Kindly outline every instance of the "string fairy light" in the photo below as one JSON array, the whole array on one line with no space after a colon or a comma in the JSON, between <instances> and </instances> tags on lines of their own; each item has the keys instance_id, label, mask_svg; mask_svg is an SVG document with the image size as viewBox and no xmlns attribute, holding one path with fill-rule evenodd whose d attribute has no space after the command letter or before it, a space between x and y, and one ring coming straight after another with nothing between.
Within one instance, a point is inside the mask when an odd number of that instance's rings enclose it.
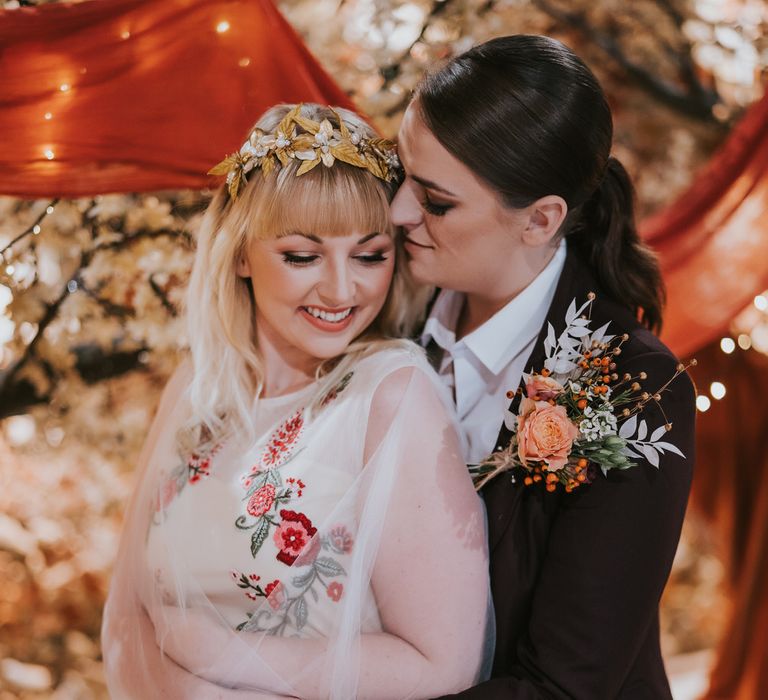
<instances>
[{"instance_id":1,"label":"string fairy light","mask_svg":"<svg viewBox=\"0 0 768 700\"><path fill-rule=\"evenodd\" d=\"M711 383L710 388L710 393L713 398L717 400L723 399L726 394L726 387L722 382L716 381Z\"/></svg>"},{"instance_id":2,"label":"string fairy light","mask_svg":"<svg viewBox=\"0 0 768 700\"><path fill-rule=\"evenodd\" d=\"M10 254L12 248L26 237L39 235L42 229L41 226L42 222L55 211L55 207L61 199L57 198L52 200L31 225L26 229L16 236L0 250L0 264L6 264L5 271L10 277L15 271Z\"/></svg>"}]
</instances>

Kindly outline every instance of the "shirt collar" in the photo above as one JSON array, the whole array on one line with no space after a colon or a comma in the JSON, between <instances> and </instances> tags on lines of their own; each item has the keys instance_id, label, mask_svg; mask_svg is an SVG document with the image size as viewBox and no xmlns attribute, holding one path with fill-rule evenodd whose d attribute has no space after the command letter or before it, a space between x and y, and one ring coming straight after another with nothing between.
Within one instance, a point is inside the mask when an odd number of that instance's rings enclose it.
<instances>
[{"instance_id":1,"label":"shirt collar","mask_svg":"<svg viewBox=\"0 0 768 700\"><path fill-rule=\"evenodd\" d=\"M434 304L421 337L422 344L426 346L431 338L446 351L454 354L464 347L477 357L492 374L497 375L537 336L545 320L555 292L566 258L566 244L564 238L553 257L541 273L522 291L482 325L456 343L455 330L464 297L463 293L445 289L441 290Z\"/></svg>"}]
</instances>

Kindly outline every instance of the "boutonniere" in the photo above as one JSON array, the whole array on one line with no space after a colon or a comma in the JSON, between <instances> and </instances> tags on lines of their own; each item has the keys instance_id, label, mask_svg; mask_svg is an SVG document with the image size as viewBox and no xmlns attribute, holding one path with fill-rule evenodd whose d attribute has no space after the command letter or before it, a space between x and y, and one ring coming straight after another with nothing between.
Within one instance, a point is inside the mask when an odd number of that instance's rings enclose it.
<instances>
[{"instance_id":1,"label":"boutonniere","mask_svg":"<svg viewBox=\"0 0 768 700\"><path fill-rule=\"evenodd\" d=\"M660 388L653 393L643 391L641 382L647 378L644 371L635 376L617 373L618 358L629 335L616 336L608 335L608 323L592 332L590 314L595 295L590 293L586 302L579 307L572 301L566 314L566 329L557 337L551 323L544 344L546 358L542 369L524 375L521 388L507 395L512 400L517 392L522 396L516 413L506 410L505 424L512 434L508 446L469 468L477 491L499 474L517 468L523 469L523 483L527 486L544 481L547 491L555 491L559 484L568 492L593 479L598 468L605 474L611 469L627 469L634 465L633 459L645 459L658 468L660 455L669 452L685 457L675 445L662 439L673 426L668 421L652 430L639 415L650 402L660 405L661 395L674 380L696 362L677 366L675 374Z\"/></svg>"}]
</instances>

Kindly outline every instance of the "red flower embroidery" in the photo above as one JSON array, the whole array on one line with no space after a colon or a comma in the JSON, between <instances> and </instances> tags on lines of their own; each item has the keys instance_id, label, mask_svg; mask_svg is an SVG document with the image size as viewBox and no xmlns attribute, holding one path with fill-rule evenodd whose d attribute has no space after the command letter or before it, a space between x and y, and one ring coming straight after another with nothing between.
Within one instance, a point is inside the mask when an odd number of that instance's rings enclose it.
<instances>
[{"instance_id":1,"label":"red flower embroidery","mask_svg":"<svg viewBox=\"0 0 768 700\"><path fill-rule=\"evenodd\" d=\"M317 531L308 518L304 514L284 509L280 511L282 521L274 533L274 541L280 551L277 555L278 560L288 565L292 565L308 544Z\"/></svg>"},{"instance_id":2,"label":"red flower embroidery","mask_svg":"<svg viewBox=\"0 0 768 700\"><path fill-rule=\"evenodd\" d=\"M275 500L276 492L274 485L268 483L255 491L249 500L247 506L248 513L255 517L260 517L270 510Z\"/></svg>"},{"instance_id":3,"label":"red flower embroidery","mask_svg":"<svg viewBox=\"0 0 768 700\"><path fill-rule=\"evenodd\" d=\"M278 466L281 463L289 456L300 436L304 425L303 416L303 409L299 409L292 417L288 419L272 434L263 454L261 460L262 466L268 469Z\"/></svg>"},{"instance_id":4,"label":"red flower embroidery","mask_svg":"<svg viewBox=\"0 0 768 700\"><path fill-rule=\"evenodd\" d=\"M285 599L284 588L282 584L279 580L275 580L266 586L264 592L271 607L275 610L281 607Z\"/></svg>"},{"instance_id":5,"label":"red flower embroidery","mask_svg":"<svg viewBox=\"0 0 768 700\"><path fill-rule=\"evenodd\" d=\"M323 408L326 406L337 398L340 393L344 390L353 376L354 372L350 372L342 378L340 382L325 395L320 404Z\"/></svg>"},{"instance_id":6,"label":"red flower embroidery","mask_svg":"<svg viewBox=\"0 0 768 700\"><path fill-rule=\"evenodd\" d=\"M207 452L203 454L191 453L187 460L187 471L189 483L197 483L202 477L206 477L210 475L211 460L219 451L222 445L220 442Z\"/></svg>"},{"instance_id":7,"label":"red flower embroidery","mask_svg":"<svg viewBox=\"0 0 768 700\"><path fill-rule=\"evenodd\" d=\"M193 452L187 460L187 466L189 481L191 483L195 483L199 481L201 477L210 475L210 466L211 462L210 457L204 457Z\"/></svg>"},{"instance_id":8,"label":"red flower embroidery","mask_svg":"<svg viewBox=\"0 0 768 700\"><path fill-rule=\"evenodd\" d=\"M338 582L332 582L327 589L327 594L334 602L338 602L342 596L343 590L343 585Z\"/></svg>"},{"instance_id":9,"label":"red flower embroidery","mask_svg":"<svg viewBox=\"0 0 768 700\"><path fill-rule=\"evenodd\" d=\"M297 566L304 566L312 564L317 557L321 547L321 540L319 536L314 536L306 547L300 553L295 562Z\"/></svg>"},{"instance_id":10,"label":"red flower embroidery","mask_svg":"<svg viewBox=\"0 0 768 700\"><path fill-rule=\"evenodd\" d=\"M286 479L286 483L297 488L297 497L301 497L303 493L303 489L307 486L301 479L296 479L292 477Z\"/></svg>"},{"instance_id":11,"label":"red flower embroidery","mask_svg":"<svg viewBox=\"0 0 768 700\"><path fill-rule=\"evenodd\" d=\"M343 525L338 525L329 531L329 538L331 546L337 553L344 554L348 554L352 551L353 543L353 539L347 528Z\"/></svg>"}]
</instances>

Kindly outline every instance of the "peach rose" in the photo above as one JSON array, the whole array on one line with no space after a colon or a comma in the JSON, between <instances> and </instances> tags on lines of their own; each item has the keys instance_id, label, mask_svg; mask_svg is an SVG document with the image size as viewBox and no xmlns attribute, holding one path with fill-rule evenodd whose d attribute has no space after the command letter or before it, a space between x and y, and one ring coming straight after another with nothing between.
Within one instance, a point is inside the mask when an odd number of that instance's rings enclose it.
<instances>
[{"instance_id":1,"label":"peach rose","mask_svg":"<svg viewBox=\"0 0 768 700\"><path fill-rule=\"evenodd\" d=\"M526 384L526 394L531 399L541 401L546 401L555 397L564 391L564 387L558 382L551 377L547 377L537 374L532 374L529 378Z\"/></svg>"},{"instance_id":2,"label":"peach rose","mask_svg":"<svg viewBox=\"0 0 768 700\"><path fill-rule=\"evenodd\" d=\"M572 445L578 434L578 430L568 417L564 406L553 406L546 402L524 398L521 402L518 423L517 437L518 441L518 454L523 464L527 466L529 461L541 461L546 462L550 471L561 470L566 464Z\"/></svg>"}]
</instances>

